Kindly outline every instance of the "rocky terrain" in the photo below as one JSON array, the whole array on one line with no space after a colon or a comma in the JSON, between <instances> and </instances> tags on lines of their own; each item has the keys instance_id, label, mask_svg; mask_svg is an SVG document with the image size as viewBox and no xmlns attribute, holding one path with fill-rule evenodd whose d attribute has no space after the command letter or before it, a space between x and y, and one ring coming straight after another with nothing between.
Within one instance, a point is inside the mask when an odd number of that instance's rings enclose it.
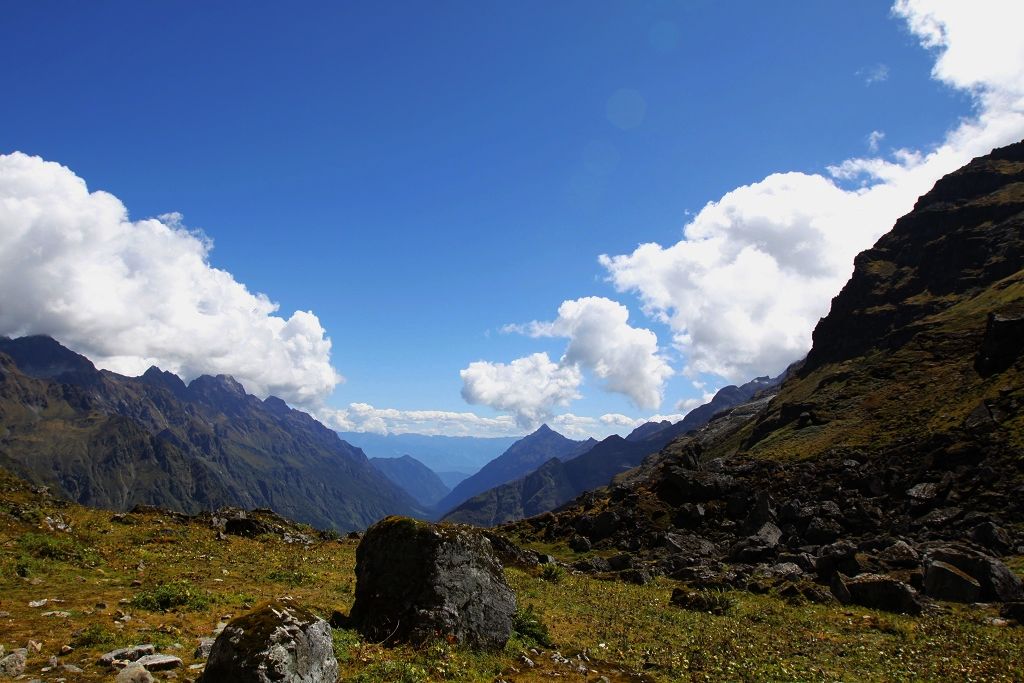
<instances>
[{"instance_id":1,"label":"rocky terrain","mask_svg":"<svg viewBox=\"0 0 1024 683\"><path fill-rule=\"evenodd\" d=\"M1019 617L1024 606L1021 581L999 558L1024 554L1024 247L1024 142L993 152L940 181L886 236L856 259L855 272L814 332L814 349L774 394L717 415L703 430L677 439L607 489L583 495L565 509L505 527L521 538L566 544L579 552L602 551L574 562L577 569L643 583L660 574L682 581L690 591L711 588L740 588L816 601L836 600L907 613L930 609L932 599L1001 602L1006 617Z\"/></svg>"},{"instance_id":2,"label":"rocky terrain","mask_svg":"<svg viewBox=\"0 0 1024 683\"><path fill-rule=\"evenodd\" d=\"M324 528L344 530L363 528L388 513L416 514L419 504L372 466L364 454L305 413L292 409L275 396L259 401L228 376L200 376L187 385L175 375L152 368L135 379L96 369L88 360L47 337L26 337L0 340L0 465L36 484L47 485L71 499L89 505L126 511L137 504L151 504L191 513L232 505L247 508L270 508L289 517Z\"/></svg>"}]
</instances>

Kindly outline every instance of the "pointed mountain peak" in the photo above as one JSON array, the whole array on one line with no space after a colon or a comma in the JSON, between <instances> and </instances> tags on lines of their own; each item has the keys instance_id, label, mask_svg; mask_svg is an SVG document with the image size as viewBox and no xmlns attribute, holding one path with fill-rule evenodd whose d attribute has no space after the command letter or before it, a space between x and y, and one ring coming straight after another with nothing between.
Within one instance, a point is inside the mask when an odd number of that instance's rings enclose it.
<instances>
[{"instance_id":1,"label":"pointed mountain peak","mask_svg":"<svg viewBox=\"0 0 1024 683\"><path fill-rule=\"evenodd\" d=\"M538 434L555 433L545 422L532 434Z\"/></svg>"},{"instance_id":2,"label":"pointed mountain peak","mask_svg":"<svg viewBox=\"0 0 1024 683\"><path fill-rule=\"evenodd\" d=\"M149 368L140 378L145 384L166 389L179 398L183 397L187 392L187 386L177 375L171 372L162 370L158 367L154 365Z\"/></svg>"}]
</instances>

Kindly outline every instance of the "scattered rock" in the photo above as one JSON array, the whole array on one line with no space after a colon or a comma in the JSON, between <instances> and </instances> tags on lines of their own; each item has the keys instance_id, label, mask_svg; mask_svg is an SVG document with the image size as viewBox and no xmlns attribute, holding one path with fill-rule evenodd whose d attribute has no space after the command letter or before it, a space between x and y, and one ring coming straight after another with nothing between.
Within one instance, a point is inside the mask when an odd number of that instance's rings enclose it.
<instances>
[{"instance_id":1,"label":"scattered rock","mask_svg":"<svg viewBox=\"0 0 1024 683\"><path fill-rule=\"evenodd\" d=\"M440 636L482 648L501 649L510 637L516 599L505 580L502 567L494 555L490 542L476 529L447 525L435 525L400 517L387 517L369 528L357 548L355 601L349 619L362 633L374 641L399 640L422 642Z\"/></svg>"},{"instance_id":2,"label":"scattered rock","mask_svg":"<svg viewBox=\"0 0 1024 683\"><path fill-rule=\"evenodd\" d=\"M199 679L200 683L219 683L229 681L236 683L309 683L334 682L338 673L338 664L333 652L331 629L327 622L285 597L267 604L230 622L213 644L205 670Z\"/></svg>"}]
</instances>

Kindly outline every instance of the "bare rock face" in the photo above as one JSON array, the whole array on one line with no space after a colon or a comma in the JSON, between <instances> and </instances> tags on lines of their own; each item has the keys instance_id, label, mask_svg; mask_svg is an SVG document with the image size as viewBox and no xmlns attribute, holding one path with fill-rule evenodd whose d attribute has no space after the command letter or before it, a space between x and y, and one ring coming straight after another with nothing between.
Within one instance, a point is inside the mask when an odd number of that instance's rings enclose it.
<instances>
[{"instance_id":1,"label":"bare rock face","mask_svg":"<svg viewBox=\"0 0 1024 683\"><path fill-rule=\"evenodd\" d=\"M436 637L453 638L459 642L486 649L500 649L510 637L515 609L515 596L505 581L502 565L496 558L489 540L477 530L458 526L429 524L402 517L388 517L368 529L357 550L355 602L350 615L350 622L370 639L377 641L406 641L420 643Z\"/></svg>"},{"instance_id":2,"label":"bare rock face","mask_svg":"<svg viewBox=\"0 0 1024 683\"><path fill-rule=\"evenodd\" d=\"M331 630L327 622L286 598L268 603L230 622L216 639L210 652L208 663L200 679L200 683L334 683L338 674L338 665L333 650Z\"/></svg>"}]
</instances>

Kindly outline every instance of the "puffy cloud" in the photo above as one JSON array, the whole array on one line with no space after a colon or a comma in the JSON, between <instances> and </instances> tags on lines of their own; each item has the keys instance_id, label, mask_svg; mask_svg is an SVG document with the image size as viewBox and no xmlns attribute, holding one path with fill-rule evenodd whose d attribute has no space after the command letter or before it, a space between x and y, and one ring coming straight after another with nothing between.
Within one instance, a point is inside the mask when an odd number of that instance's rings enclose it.
<instances>
[{"instance_id":1,"label":"puffy cloud","mask_svg":"<svg viewBox=\"0 0 1024 683\"><path fill-rule=\"evenodd\" d=\"M578 389L582 382L582 375L578 367L572 364L555 363L544 353L537 353L517 359L508 364L485 361L474 362L459 372L463 382L462 395L468 403L489 406L499 411L512 411L518 424L525 428L530 428L549 418L555 406L564 406L579 396Z\"/></svg>"},{"instance_id":2,"label":"puffy cloud","mask_svg":"<svg viewBox=\"0 0 1024 683\"><path fill-rule=\"evenodd\" d=\"M853 256L874 243L937 179L979 155L1024 137L1024 44L1015 33L1024 20L1024 5L998 2L966 5L954 1L901 0L894 8L925 46L937 52L934 76L955 87L969 90L975 96L977 114L950 131L943 142L930 151L898 150L890 156L850 159L829 168L829 174L779 173L737 189L706 205L684 228L684 239L674 245L642 244L630 254L599 257L617 290L637 293L646 313L670 325L676 347L687 356L689 373L709 373L734 381L762 374L776 374L809 349L811 331L852 271Z\"/></svg>"},{"instance_id":3,"label":"puffy cloud","mask_svg":"<svg viewBox=\"0 0 1024 683\"><path fill-rule=\"evenodd\" d=\"M604 381L604 388L609 391L623 394L631 399L636 406L647 409L657 408L661 403L664 383L674 372L659 351L656 335L648 329L634 328L628 324L628 309L620 303L601 297L587 297L564 301L559 308L557 320L549 322L532 322L523 326L507 326L507 330L519 331L535 337L564 337L570 340L561 364L578 365Z\"/></svg>"},{"instance_id":4,"label":"puffy cloud","mask_svg":"<svg viewBox=\"0 0 1024 683\"><path fill-rule=\"evenodd\" d=\"M504 415L491 418L479 416L470 412L461 412L430 410L405 410L378 408L366 403L353 403L344 409L322 408L317 411L319 418L326 424L341 431L370 432L382 434L395 433L412 433L432 435L465 436L503 436L519 434L523 431L512 416Z\"/></svg>"},{"instance_id":5,"label":"puffy cloud","mask_svg":"<svg viewBox=\"0 0 1024 683\"><path fill-rule=\"evenodd\" d=\"M17 152L0 156L0 290L4 295L0 313L0 335L48 334L86 355L101 367L134 376L154 364L189 379L203 373L230 373L256 395L275 394L296 405L314 405L331 393L341 378L330 363L331 343L315 314L298 310L287 318L276 315L278 307L263 294L252 293L229 273L211 266L208 257L213 244L201 234L185 229L178 214L137 221L130 220L126 208L116 197L103 191L89 192L84 180L62 165Z\"/></svg>"}]
</instances>

